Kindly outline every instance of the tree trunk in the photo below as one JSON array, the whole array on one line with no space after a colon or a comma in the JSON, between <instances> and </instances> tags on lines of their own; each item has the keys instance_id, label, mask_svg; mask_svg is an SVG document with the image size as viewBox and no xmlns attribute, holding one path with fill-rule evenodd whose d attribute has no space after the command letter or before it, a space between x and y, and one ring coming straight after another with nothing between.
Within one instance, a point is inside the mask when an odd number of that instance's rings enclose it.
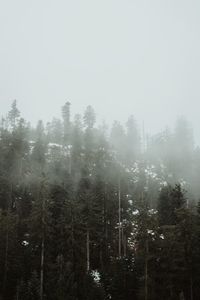
<instances>
[{"instance_id":1,"label":"tree trunk","mask_svg":"<svg viewBox=\"0 0 200 300\"><path fill-rule=\"evenodd\" d=\"M145 300L149 299L148 298L148 254L149 250L148 247L149 249L148 244L148 239L146 239L145 259Z\"/></svg>"},{"instance_id":2,"label":"tree trunk","mask_svg":"<svg viewBox=\"0 0 200 300\"><path fill-rule=\"evenodd\" d=\"M43 293L44 277L44 250L45 252L44 247L44 235L43 235L41 247L41 260L40 275L40 300L44 299L43 298Z\"/></svg>"},{"instance_id":3,"label":"tree trunk","mask_svg":"<svg viewBox=\"0 0 200 300\"><path fill-rule=\"evenodd\" d=\"M44 281L44 263L45 247L45 200L43 194L42 196L42 228L42 233L41 250L41 257L40 274L40 300L44 299L43 298Z\"/></svg>"},{"instance_id":4,"label":"tree trunk","mask_svg":"<svg viewBox=\"0 0 200 300\"><path fill-rule=\"evenodd\" d=\"M105 243L104 245L105 249L103 250L106 252L106 256L107 258L108 242L108 231L107 216L107 187L105 182L104 200L103 207L103 216L104 232L104 236L103 241L104 239L103 243Z\"/></svg>"},{"instance_id":5,"label":"tree trunk","mask_svg":"<svg viewBox=\"0 0 200 300\"><path fill-rule=\"evenodd\" d=\"M71 159L72 161L71 156L71 149L68 151L70 151L68 165L68 171L71 176L72 167L72 163Z\"/></svg>"},{"instance_id":6,"label":"tree trunk","mask_svg":"<svg viewBox=\"0 0 200 300\"><path fill-rule=\"evenodd\" d=\"M6 218L6 236L5 253L5 259L4 268L3 285L3 292L5 292L6 288L7 280L8 264L8 258L9 242L9 223L8 225L10 214L10 208L12 204L12 198L13 186L11 182L10 191L10 200L8 204Z\"/></svg>"},{"instance_id":7,"label":"tree trunk","mask_svg":"<svg viewBox=\"0 0 200 300\"><path fill-rule=\"evenodd\" d=\"M128 256L127 255L127 241L126 234L124 234L123 243L124 253L124 257Z\"/></svg>"},{"instance_id":8,"label":"tree trunk","mask_svg":"<svg viewBox=\"0 0 200 300\"><path fill-rule=\"evenodd\" d=\"M87 257L87 272L91 271L90 270L90 236L89 229L87 229L86 245Z\"/></svg>"},{"instance_id":9,"label":"tree trunk","mask_svg":"<svg viewBox=\"0 0 200 300\"><path fill-rule=\"evenodd\" d=\"M120 259L121 257L121 191L120 180L119 178L118 189L118 214L119 230L119 239L118 243L119 241L118 248L118 255Z\"/></svg>"},{"instance_id":10,"label":"tree trunk","mask_svg":"<svg viewBox=\"0 0 200 300\"><path fill-rule=\"evenodd\" d=\"M72 224L71 231L72 247L72 258L73 268L75 271L75 244L74 229L74 219L73 210L71 209Z\"/></svg>"},{"instance_id":11,"label":"tree trunk","mask_svg":"<svg viewBox=\"0 0 200 300\"><path fill-rule=\"evenodd\" d=\"M7 279L8 263L8 249L9 237L8 222L8 211L7 213L6 228L6 238L5 253L5 259L4 270L3 285L3 291L4 293L6 289Z\"/></svg>"}]
</instances>

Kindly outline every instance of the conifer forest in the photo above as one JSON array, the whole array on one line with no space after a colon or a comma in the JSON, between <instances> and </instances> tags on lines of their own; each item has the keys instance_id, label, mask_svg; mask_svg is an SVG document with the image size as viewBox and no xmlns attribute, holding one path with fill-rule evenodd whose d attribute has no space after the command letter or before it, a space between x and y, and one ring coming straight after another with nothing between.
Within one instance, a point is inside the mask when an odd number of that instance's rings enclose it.
<instances>
[{"instance_id":1,"label":"conifer forest","mask_svg":"<svg viewBox=\"0 0 200 300\"><path fill-rule=\"evenodd\" d=\"M35 127L22 117L15 100L9 110L1 120L0 129L0 300L186 300L200 300L200 294L200 159L200 150L193 138L192 128L185 117L178 118L176 124L156 134L146 135L140 127L134 117L130 116L125 124L115 121L110 129L105 123L97 124L94 108L87 106L83 114L71 114L71 104L66 102L61 109L61 119L55 118L46 124L41 119Z\"/></svg>"}]
</instances>

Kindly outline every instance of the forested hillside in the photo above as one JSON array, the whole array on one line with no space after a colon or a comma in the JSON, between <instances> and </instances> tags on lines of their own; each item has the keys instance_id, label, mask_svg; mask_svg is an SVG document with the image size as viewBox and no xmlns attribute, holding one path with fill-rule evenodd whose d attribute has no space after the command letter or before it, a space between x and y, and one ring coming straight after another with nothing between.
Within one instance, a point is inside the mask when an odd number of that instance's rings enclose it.
<instances>
[{"instance_id":1,"label":"forested hillside","mask_svg":"<svg viewBox=\"0 0 200 300\"><path fill-rule=\"evenodd\" d=\"M101 300L105 299L122 300L174 300L179 299L198 300L200 292L200 207L198 203L200 196L200 149L195 146L191 127L184 117L179 118L174 128L168 128L155 135L147 136L138 126L133 116L129 117L125 126L116 120L110 130L105 124L96 125L95 112L91 106L87 107L83 116L78 114L71 116L69 101L62 108L62 119L54 119L45 125L40 120L35 128L22 118L15 100L8 114L2 119L0 129L0 300Z\"/></svg>"}]
</instances>

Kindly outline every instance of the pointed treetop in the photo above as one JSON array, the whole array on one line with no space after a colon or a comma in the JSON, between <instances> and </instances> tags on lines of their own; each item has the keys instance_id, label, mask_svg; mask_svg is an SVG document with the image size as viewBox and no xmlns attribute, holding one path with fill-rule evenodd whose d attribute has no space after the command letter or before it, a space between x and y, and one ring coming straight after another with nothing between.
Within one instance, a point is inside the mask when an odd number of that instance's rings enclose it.
<instances>
[{"instance_id":1,"label":"pointed treetop","mask_svg":"<svg viewBox=\"0 0 200 300\"><path fill-rule=\"evenodd\" d=\"M66 102L64 106L62 108L62 116L65 123L70 123L70 107L71 103L69 101L67 102Z\"/></svg>"},{"instance_id":2,"label":"pointed treetop","mask_svg":"<svg viewBox=\"0 0 200 300\"><path fill-rule=\"evenodd\" d=\"M11 109L8 113L8 119L10 123L10 125L14 128L15 128L17 119L20 117L20 112L17 107L17 102L18 101L14 100L11 106Z\"/></svg>"},{"instance_id":3,"label":"pointed treetop","mask_svg":"<svg viewBox=\"0 0 200 300\"><path fill-rule=\"evenodd\" d=\"M87 107L84 114L84 124L86 127L91 129L94 126L96 119L95 113L93 107L89 105L88 107L87 105Z\"/></svg>"}]
</instances>

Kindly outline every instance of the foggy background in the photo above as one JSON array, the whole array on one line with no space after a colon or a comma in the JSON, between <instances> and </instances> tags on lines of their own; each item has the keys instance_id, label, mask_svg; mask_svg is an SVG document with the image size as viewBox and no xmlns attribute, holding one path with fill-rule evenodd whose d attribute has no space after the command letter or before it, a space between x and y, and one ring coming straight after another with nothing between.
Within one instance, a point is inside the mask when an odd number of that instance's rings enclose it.
<instances>
[{"instance_id":1,"label":"foggy background","mask_svg":"<svg viewBox=\"0 0 200 300\"><path fill-rule=\"evenodd\" d=\"M72 112L82 112L88 104L92 105L97 113L98 120L105 119L109 124L115 119L126 121L129 115L133 113L140 126L144 120L146 131L157 132L167 125L173 126L177 116L185 115L192 124L194 128L196 140L200 143L200 134L198 129L200 88L199 80L200 60L200 43L199 39L200 29L199 15L200 11L200 2L196 0L153 0L149 1L133 0L72 0L47 0L36 0L32 1L22 0L0 0L0 36L1 40L0 55L0 94L1 116L7 112L13 100L17 99L19 108L26 119L36 123L37 119L49 120L54 116L60 116L60 109L67 99L72 103Z\"/></svg>"}]
</instances>

